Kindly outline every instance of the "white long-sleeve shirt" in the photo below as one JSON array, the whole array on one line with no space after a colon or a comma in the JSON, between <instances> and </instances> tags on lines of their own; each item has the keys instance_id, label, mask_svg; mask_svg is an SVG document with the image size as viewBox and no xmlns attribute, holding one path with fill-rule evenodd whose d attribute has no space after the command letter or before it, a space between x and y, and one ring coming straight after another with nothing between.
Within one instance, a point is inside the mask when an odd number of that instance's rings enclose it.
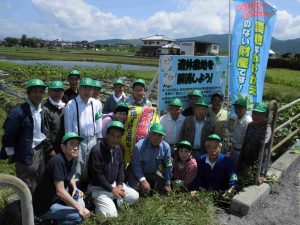
<instances>
[{"instance_id":1,"label":"white long-sleeve shirt","mask_svg":"<svg viewBox=\"0 0 300 225\"><path fill-rule=\"evenodd\" d=\"M69 132L73 132L78 133L77 111L76 106L76 100L78 104L79 120L79 127L80 135L84 137L92 137L96 136L98 138L102 138L102 118L96 120L96 113L102 113L102 107L101 103L93 98L89 98L86 104L81 98L79 94L75 99L70 100L67 104L65 108L64 120L65 126L65 133Z\"/></svg>"}]
</instances>

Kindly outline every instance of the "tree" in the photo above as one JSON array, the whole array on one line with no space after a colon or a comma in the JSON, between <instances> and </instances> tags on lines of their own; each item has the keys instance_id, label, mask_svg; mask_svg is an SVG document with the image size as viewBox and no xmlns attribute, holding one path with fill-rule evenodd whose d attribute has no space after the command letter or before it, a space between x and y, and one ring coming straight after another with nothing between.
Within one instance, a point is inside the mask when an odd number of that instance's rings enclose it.
<instances>
[{"instance_id":1,"label":"tree","mask_svg":"<svg viewBox=\"0 0 300 225\"><path fill-rule=\"evenodd\" d=\"M27 46L27 37L24 33L21 38L21 46L23 47Z\"/></svg>"},{"instance_id":2,"label":"tree","mask_svg":"<svg viewBox=\"0 0 300 225\"><path fill-rule=\"evenodd\" d=\"M5 46L12 47L17 45L18 43L18 39L16 38L11 37L7 37L4 39L5 45Z\"/></svg>"}]
</instances>

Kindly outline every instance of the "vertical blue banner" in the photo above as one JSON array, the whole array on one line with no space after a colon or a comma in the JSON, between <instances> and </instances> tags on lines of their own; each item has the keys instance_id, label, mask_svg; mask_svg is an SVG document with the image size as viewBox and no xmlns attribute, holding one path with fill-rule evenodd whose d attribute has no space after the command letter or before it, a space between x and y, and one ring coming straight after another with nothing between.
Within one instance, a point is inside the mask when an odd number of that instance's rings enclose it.
<instances>
[{"instance_id":1,"label":"vertical blue banner","mask_svg":"<svg viewBox=\"0 0 300 225\"><path fill-rule=\"evenodd\" d=\"M179 98L182 100L184 108L188 107L188 93L192 90L196 89L201 90L205 99L210 100L211 95L216 92L225 93L227 74L228 56L203 56L171 55L160 55L158 87L158 109L161 111L165 111L171 99L175 98Z\"/></svg>"},{"instance_id":2,"label":"vertical blue banner","mask_svg":"<svg viewBox=\"0 0 300 225\"><path fill-rule=\"evenodd\" d=\"M238 98L249 96L250 103L261 102L263 94L265 75L269 53L272 37L272 32L276 15L276 9L271 6L263 0L236 0L236 11L234 27L232 33L231 56L230 79L230 96L233 102Z\"/></svg>"}]
</instances>

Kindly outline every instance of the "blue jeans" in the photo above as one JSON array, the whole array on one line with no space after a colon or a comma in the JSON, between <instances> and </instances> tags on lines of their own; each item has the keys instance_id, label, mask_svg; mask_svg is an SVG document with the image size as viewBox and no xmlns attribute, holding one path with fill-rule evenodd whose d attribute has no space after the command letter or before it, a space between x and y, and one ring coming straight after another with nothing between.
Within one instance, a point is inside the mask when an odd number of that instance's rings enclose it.
<instances>
[{"instance_id":1,"label":"blue jeans","mask_svg":"<svg viewBox=\"0 0 300 225\"><path fill-rule=\"evenodd\" d=\"M81 217L79 213L75 208L69 206L61 205L63 204L54 203L50 208L45 214L41 216L41 219L48 220L53 220L59 225L71 225L80 224L83 222L83 218Z\"/></svg>"}]
</instances>

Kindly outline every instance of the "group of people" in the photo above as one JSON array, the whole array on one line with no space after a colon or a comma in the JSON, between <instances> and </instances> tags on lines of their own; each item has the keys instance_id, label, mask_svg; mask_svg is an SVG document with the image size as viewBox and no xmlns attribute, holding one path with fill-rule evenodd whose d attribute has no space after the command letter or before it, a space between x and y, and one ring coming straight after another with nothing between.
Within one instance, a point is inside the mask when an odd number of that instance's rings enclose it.
<instances>
[{"instance_id":1,"label":"group of people","mask_svg":"<svg viewBox=\"0 0 300 225\"><path fill-rule=\"evenodd\" d=\"M215 92L211 97L211 105L204 99L200 90L194 90L188 94L189 106L184 110L182 102L178 97L169 102L167 113L160 118L160 123L153 123L150 127L148 136L135 144L129 165L125 165L121 140L126 130L125 124L131 106L152 107L152 103L145 97L146 84L143 79L136 79L132 85L132 95L128 96L124 93L124 80L116 79L113 84L113 93L108 97L103 105L99 98L102 86L101 81L88 78L81 78L80 70L72 70L68 75L69 89L65 90L63 81L56 80L49 83L47 100L43 102L46 86L41 79L33 79L27 82L25 102L13 108L8 114L4 124L3 145L1 151L1 157L15 163L16 175L26 183L33 195L33 204L35 216L45 220L54 220L59 224L79 224L90 215L90 210L85 207L84 195L81 190L92 197L96 212L106 217L117 217L119 208L126 204L132 204L138 200L140 196L147 196L154 191L160 193L169 193L175 188L182 191L191 191L192 196L201 188L209 190L224 191L224 195L231 193L237 185L237 177L236 172L241 173L257 162L264 128L267 108L266 103L256 103L252 110L252 117L248 115L246 101L240 98L233 103L236 117L233 123L229 122L228 113L223 106L223 95ZM222 140L226 129L233 131L232 148L229 155L223 154ZM263 182L263 170L260 182Z\"/></svg>"}]
</instances>

